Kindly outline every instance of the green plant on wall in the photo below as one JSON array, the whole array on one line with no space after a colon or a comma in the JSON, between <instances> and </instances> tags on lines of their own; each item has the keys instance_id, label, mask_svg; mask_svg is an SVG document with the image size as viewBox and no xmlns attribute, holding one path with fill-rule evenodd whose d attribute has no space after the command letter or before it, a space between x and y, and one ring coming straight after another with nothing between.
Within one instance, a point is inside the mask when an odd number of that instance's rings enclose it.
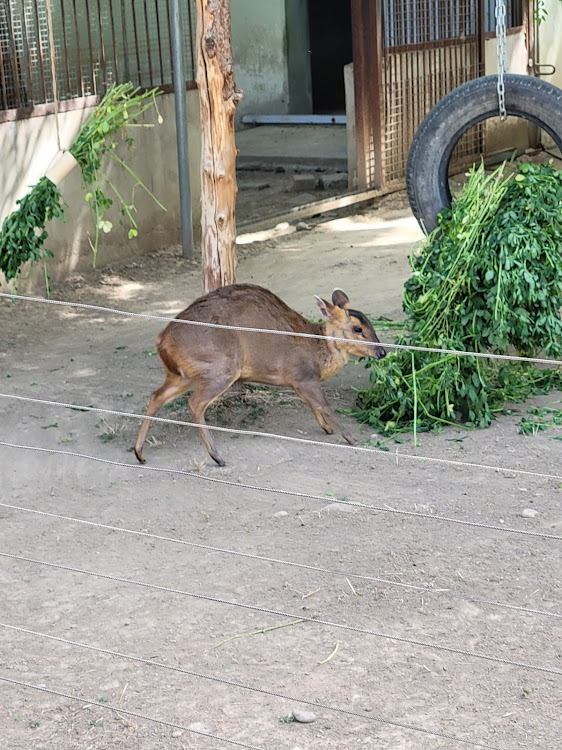
<instances>
[{"instance_id":1,"label":"green plant on wall","mask_svg":"<svg viewBox=\"0 0 562 750\"><path fill-rule=\"evenodd\" d=\"M86 190L85 198L91 207L94 225L94 239L91 243L95 262L99 243L100 231L107 234L113 227L112 223L104 217L105 212L116 200L121 216L120 225L128 224L128 236L130 240L138 235L138 226L134 215L136 211L134 204L126 200L103 167L102 160L106 157L128 173L134 181L134 188L139 187L149 195L161 209L166 210L140 178L117 153L118 140L116 135L137 127L154 127L150 124L140 124L136 121L142 113L154 105L158 114L158 122L162 123L162 118L157 109L156 102L157 89L144 92L129 83L112 86L82 127L78 136L69 150L80 166ZM129 149L133 147L133 138L129 134L125 139ZM104 191L108 189L113 197L108 196Z\"/></svg>"},{"instance_id":2,"label":"green plant on wall","mask_svg":"<svg viewBox=\"0 0 562 750\"><path fill-rule=\"evenodd\" d=\"M110 87L100 103L87 119L69 150L80 167L86 191L85 198L91 209L94 226L94 237L90 241L95 266L100 234L110 232L114 225L103 215L115 202L120 212L119 225L127 227L129 240L135 238L139 232L133 199L129 200L120 192L104 167L102 160L112 162L127 173L134 183L132 193L138 188L144 190L162 209L166 210L140 178L117 152L118 139L122 133L129 149L133 147L133 138L129 135L130 129L137 127L153 127L153 124L139 124L138 117L153 105L158 113L158 123L163 122L156 106L157 88L146 92L127 83ZM44 225L55 217L64 221L64 205L59 188L44 176L25 197L17 202L18 208L5 218L0 235L0 270L8 281L16 282L23 265L43 260L47 293L49 292L49 282L45 259L54 255L45 245L48 235Z\"/></svg>"}]
</instances>

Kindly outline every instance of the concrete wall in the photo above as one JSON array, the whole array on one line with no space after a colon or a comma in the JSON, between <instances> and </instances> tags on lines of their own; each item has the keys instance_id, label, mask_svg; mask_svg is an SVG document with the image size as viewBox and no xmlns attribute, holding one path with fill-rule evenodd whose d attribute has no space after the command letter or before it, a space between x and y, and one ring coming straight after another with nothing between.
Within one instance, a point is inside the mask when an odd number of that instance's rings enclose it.
<instances>
[{"instance_id":1,"label":"concrete wall","mask_svg":"<svg viewBox=\"0 0 562 750\"><path fill-rule=\"evenodd\" d=\"M114 223L113 231L100 236L97 266L125 259L169 245L181 242L174 94L158 97L158 107L165 123L149 128L134 128L129 132L134 138L134 148L129 151L124 141L119 147L120 155L167 208L167 212L162 211L138 186L134 192L134 203L137 209L138 237L130 241L124 228L118 226L120 215L113 206L105 217ZM0 153L2 157L2 189L0 197L0 221L16 207L16 200L26 194L45 172L57 150L56 124L54 115L0 124ZM49 273L53 282L92 267L92 251L87 237L93 235L93 225L81 180L80 170L76 167L59 187L68 206L65 212L67 222L53 221L47 227L49 236L45 246L56 255L47 261ZM200 203L200 158L201 144L199 120L199 100L197 90L187 91L190 167L193 221L195 240L194 254L199 253L201 208ZM62 147L69 147L91 110L87 109L58 114ZM133 181L115 163L108 163L106 168L118 189L127 200L132 197ZM29 279L18 282L18 291L26 293L44 290L42 264L36 264ZM146 123L156 123L156 113L151 110L144 115ZM5 289L5 282L0 274L0 285Z\"/></svg>"},{"instance_id":2,"label":"concrete wall","mask_svg":"<svg viewBox=\"0 0 562 750\"><path fill-rule=\"evenodd\" d=\"M544 77L548 81L562 89L562 2L559 0L545 0L545 8L547 12L546 20L541 23L538 30L539 43L538 54L538 62L542 64L547 64L554 65L556 69L555 75Z\"/></svg>"},{"instance_id":3,"label":"concrete wall","mask_svg":"<svg viewBox=\"0 0 562 750\"><path fill-rule=\"evenodd\" d=\"M562 2L559 0L545 0L545 8L547 12L546 20L541 23L538 30L538 51L537 62L555 66L556 71L553 75L545 76L544 79L562 89ZM545 145L551 148L554 144L553 140L545 134Z\"/></svg>"},{"instance_id":4,"label":"concrete wall","mask_svg":"<svg viewBox=\"0 0 562 750\"><path fill-rule=\"evenodd\" d=\"M238 107L237 120L245 113L287 114L289 110L289 98L286 29L285 0L231 0L231 39L236 85L244 91L244 98Z\"/></svg>"}]
</instances>

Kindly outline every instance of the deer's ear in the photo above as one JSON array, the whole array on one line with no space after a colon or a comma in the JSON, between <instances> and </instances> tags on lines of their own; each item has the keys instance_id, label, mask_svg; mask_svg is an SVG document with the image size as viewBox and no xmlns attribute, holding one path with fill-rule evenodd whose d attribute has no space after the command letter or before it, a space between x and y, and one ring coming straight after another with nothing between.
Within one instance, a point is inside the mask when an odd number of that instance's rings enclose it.
<instances>
[{"instance_id":1,"label":"deer's ear","mask_svg":"<svg viewBox=\"0 0 562 750\"><path fill-rule=\"evenodd\" d=\"M315 295L316 300L319 308L322 314L326 318L330 318L330 312L333 307L330 303L320 297Z\"/></svg>"},{"instance_id":2,"label":"deer's ear","mask_svg":"<svg viewBox=\"0 0 562 750\"><path fill-rule=\"evenodd\" d=\"M351 305L348 297L343 290L335 288L332 295L332 300L333 304L343 309L350 309Z\"/></svg>"}]
</instances>

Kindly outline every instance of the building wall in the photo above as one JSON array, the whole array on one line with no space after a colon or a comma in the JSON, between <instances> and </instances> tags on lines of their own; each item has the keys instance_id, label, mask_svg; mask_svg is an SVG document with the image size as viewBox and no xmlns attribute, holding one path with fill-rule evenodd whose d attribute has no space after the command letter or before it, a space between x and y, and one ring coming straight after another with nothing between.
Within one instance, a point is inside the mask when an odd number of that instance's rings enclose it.
<instances>
[{"instance_id":1,"label":"building wall","mask_svg":"<svg viewBox=\"0 0 562 750\"><path fill-rule=\"evenodd\" d=\"M559 0L545 0L545 8L547 12L546 20L541 23L538 30L539 46L538 62L542 64L547 64L554 65L556 69L555 75L544 77L548 81L562 89L562 2Z\"/></svg>"},{"instance_id":2,"label":"building wall","mask_svg":"<svg viewBox=\"0 0 562 750\"><path fill-rule=\"evenodd\" d=\"M237 121L244 113L261 114L285 114L289 112L289 101L286 29L285 0L231 0L231 39L236 85L243 90L245 95L238 108Z\"/></svg>"},{"instance_id":3,"label":"building wall","mask_svg":"<svg viewBox=\"0 0 562 750\"><path fill-rule=\"evenodd\" d=\"M165 123L147 128L134 128L130 133L134 138L134 149L128 150L124 141L120 148L120 155L167 208L165 213L138 186L134 192L134 203L137 209L138 237L129 241L125 228L117 226L121 215L113 206L105 217L114 223L113 231L100 236L97 265L100 266L181 242L181 229L178 180L174 94L160 96L156 102ZM55 115L49 115L0 124L0 153L2 157L2 190L0 196L0 222L16 207L16 203L43 175L58 150ZM92 252L88 239L93 234L93 224L81 180L80 170L76 167L59 187L67 204L65 224L56 219L46 227L49 235L45 246L56 255L47 261L48 270L53 282L92 267ZM187 96L189 155L193 221L195 244L194 253L198 252L201 232L200 225L201 212L199 99L197 90L189 90ZM58 114L62 147L69 147L92 109L82 109ZM115 163L108 163L107 170L122 195L132 197L133 182ZM18 282L18 291L26 293L44 290L42 264L35 264L29 279ZM156 123L156 113L150 110L144 115L146 123ZM4 290L6 285L0 274L0 285Z\"/></svg>"}]
</instances>

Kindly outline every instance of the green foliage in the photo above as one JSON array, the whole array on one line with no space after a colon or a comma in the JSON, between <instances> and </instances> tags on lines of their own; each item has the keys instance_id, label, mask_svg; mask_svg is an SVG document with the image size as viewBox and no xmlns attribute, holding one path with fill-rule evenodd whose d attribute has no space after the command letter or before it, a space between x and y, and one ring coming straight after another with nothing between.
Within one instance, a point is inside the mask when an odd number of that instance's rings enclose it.
<instances>
[{"instance_id":1,"label":"green foliage","mask_svg":"<svg viewBox=\"0 0 562 750\"><path fill-rule=\"evenodd\" d=\"M143 189L162 209L166 210L137 175L116 152L117 144L116 133L126 128L153 126L137 124L136 119L151 106L156 106L157 89L142 91L129 83L118 86L113 85L83 125L70 150L81 168L83 181L87 188L85 199L90 205L94 219L95 236L91 244L94 254L94 266L101 232L106 233L112 230L112 223L103 216L114 200L104 193L102 187L108 186L118 203L121 215L120 225L128 224L128 236L131 240L138 235L138 228L134 216L136 210L132 200L128 203L102 168L102 158L107 155L134 180L133 191L137 187ZM0 269L8 281L17 279L23 265L28 261L34 262L43 259L46 285L49 294L49 280L45 262L45 257L53 257L52 252L43 247L48 235L44 225L51 219L58 218L64 221L64 205L58 188L44 176L24 198L18 201L18 209L5 219L0 236ZM133 140L130 136L125 139L129 149L133 147ZM162 123L162 118L158 112L158 122Z\"/></svg>"},{"instance_id":2,"label":"green foliage","mask_svg":"<svg viewBox=\"0 0 562 750\"><path fill-rule=\"evenodd\" d=\"M492 352L504 354L515 348L519 354L532 357L542 352L551 359L562 357L562 173L547 165L522 164L515 175L505 175L505 165L486 176L483 166L471 171L468 182L450 209L441 213L438 229L426 241L419 255L410 257L413 275L405 284L404 302L409 335L400 335L399 344L481 353ZM468 426L486 427L507 402L520 401L535 394L562 387L562 369L537 369L527 364L503 362L474 356L395 350L381 364L370 359L371 388L359 392L355 416L388 435L407 430L425 431L447 424L462 422Z\"/></svg>"},{"instance_id":3,"label":"green foliage","mask_svg":"<svg viewBox=\"0 0 562 750\"><path fill-rule=\"evenodd\" d=\"M44 176L26 196L17 202L18 208L4 219L0 236L0 269L4 274L7 281L17 280L22 266L28 261L34 262L49 257L53 257L53 253L43 246L48 235L44 225L53 218L58 218L64 221L64 206L60 192L56 186Z\"/></svg>"},{"instance_id":4,"label":"green foliage","mask_svg":"<svg viewBox=\"0 0 562 750\"><path fill-rule=\"evenodd\" d=\"M160 93L157 88L145 92L129 83L119 85L111 85L100 103L83 125L77 138L69 149L81 167L83 180L87 191L85 197L92 211L95 233L92 245L95 263L99 242L100 231L107 234L113 227L112 223L103 217L105 213L112 205L116 198L121 215L120 226L128 225L128 236L130 240L138 235L138 228L134 215L136 211L133 201L128 202L102 167L102 159L107 156L134 179L133 193L137 186L144 190L162 209L166 210L140 178L117 153L118 142L116 134L132 127L154 127L150 124L140 124L136 122L139 116L153 105L157 109L156 96ZM133 148L134 140L129 135L125 139L129 149ZM105 189L109 188L114 198L107 196L101 186ZM158 123L164 121L158 112Z\"/></svg>"}]
</instances>

